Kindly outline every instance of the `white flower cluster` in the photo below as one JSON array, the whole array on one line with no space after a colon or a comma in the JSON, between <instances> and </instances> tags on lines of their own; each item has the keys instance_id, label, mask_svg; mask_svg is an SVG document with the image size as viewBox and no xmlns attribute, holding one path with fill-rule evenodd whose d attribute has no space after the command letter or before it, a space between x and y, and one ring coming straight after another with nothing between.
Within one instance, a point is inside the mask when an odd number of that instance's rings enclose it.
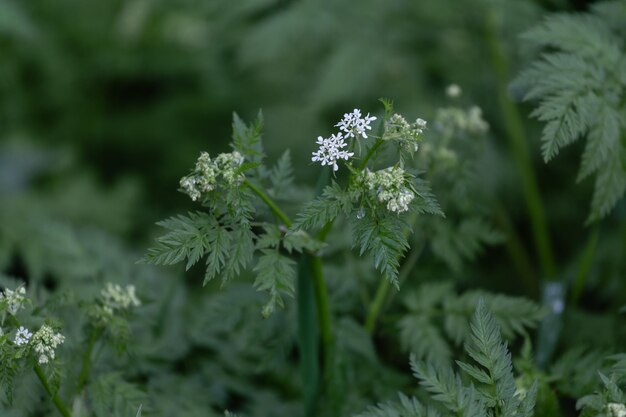
<instances>
[{"instance_id":1,"label":"white flower cluster","mask_svg":"<svg viewBox=\"0 0 626 417\"><path fill-rule=\"evenodd\" d=\"M427 123L424 119L418 118L415 122L411 124L402 116L398 114L393 114L385 124L385 130L383 136L383 140L390 141L397 141L403 148L409 152L416 152L418 149L418 145L421 140L421 136L426 128Z\"/></svg>"},{"instance_id":2,"label":"white flower cluster","mask_svg":"<svg viewBox=\"0 0 626 417\"><path fill-rule=\"evenodd\" d=\"M137 298L134 285L128 285L124 288L117 284L107 283L106 287L101 290L101 295L103 304L106 310L112 314L114 310L127 309L131 307L137 307L141 305L141 301Z\"/></svg>"},{"instance_id":3,"label":"white flower cluster","mask_svg":"<svg viewBox=\"0 0 626 417\"><path fill-rule=\"evenodd\" d=\"M451 84L446 87L446 95L451 98L455 98L459 97L462 93L462 91L460 87L456 84Z\"/></svg>"},{"instance_id":4,"label":"white flower cluster","mask_svg":"<svg viewBox=\"0 0 626 417\"><path fill-rule=\"evenodd\" d=\"M332 135L328 138L318 137L316 142L319 146L318 150L312 153L312 162L320 162L322 166L332 166L334 171L338 171L337 161L342 159L346 161L355 154L344 149L348 145L344 139L361 137L367 139L367 131L371 129L370 123L377 118L368 114L362 118L360 109L354 109L352 113L345 113L343 119L334 126L339 128L340 132Z\"/></svg>"},{"instance_id":5,"label":"white flower cluster","mask_svg":"<svg viewBox=\"0 0 626 417\"><path fill-rule=\"evenodd\" d=\"M316 142L319 146L318 151L312 153L312 161L314 162L319 161L322 166L328 165L333 167L333 171L337 171L338 169L337 161L341 159L347 160L355 154L342 149L347 146L342 133L332 135L328 138L324 138L319 135Z\"/></svg>"},{"instance_id":6,"label":"white flower cluster","mask_svg":"<svg viewBox=\"0 0 626 417\"><path fill-rule=\"evenodd\" d=\"M415 196L414 192L405 185L406 181L406 175L404 170L399 167L388 167L388 168L374 172L368 170L364 171L362 182L369 190L374 190L379 201L386 204L386 208L391 212L400 213L408 211L410 203L414 200Z\"/></svg>"},{"instance_id":7,"label":"white flower cluster","mask_svg":"<svg viewBox=\"0 0 626 417\"><path fill-rule=\"evenodd\" d=\"M457 107L440 109L437 114L436 119L436 124L438 128L450 134L456 131L465 132L473 135L482 134L489 130L489 124L483 119L481 107L473 106L466 110Z\"/></svg>"},{"instance_id":8,"label":"white flower cluster","mask_svg":"<svg viewBox=\"0 0 626 417\"><path fill-rule=\"evenodd\" d=\"M244 180L244 176L239 172L239 167L244 163L244 158L239 152L235 151L231 153L221 153L213 160L208 153L202 152L196 163L195 169L190 175L183 177L180 181L180 185L183 191L194 201L198 200L202 195L215 189L220 178L224 180L226 186L234 186L238 185Z\"/></svg>"},{"instance_id":9,"label":"white flower cluster","mask_svg":"<svg viewBox=\"0 0 626 417\"><path fill-rule=\"evenodd\" d=\"M608 411L608 415L611 417L626 417L626 405L619 403L609 403L607 406Z\"/></svg>"},{"instance_id":10,"label":"white flower cluster","mask_svg":"<svg viewBox=\"0 0 626 417\"><path fill-rule=\"evenodd\" d=\"M32 336L32 333L26 328L22 326L20 326L16 333L15 340L14 338L14 343L18 346L26 345L29 341Z\"/></svg>"},{"instance_id":11,"label":"white flower cluster","mask_svg":"<svg viewBox=\"0 0 626 417\"><path fill-rule=\"evenodd\" d=\"M65 337L59 333L55 333L53 329L49 326L44 324L32 337L30 344L38 356L38 360L39 364L45 364L55 359L55 351L58 346L64 342Z\"/></svg>"},{"instance_id":12,"label":"white flower cluster","mask_svg":"<svg viewBox=\"0 0 626 417\"><path fill-rule=\"evenodd\" d=\"M346 138L353 138L361 136L363 138L367 138L366 130L371 130L370 123L377 118L368 114L363 118L359 109L354 109L352 113L345 113L343 119L334 126L339 127L340 131L344 132Z\"/></svg>"},{"instance_id":13,"label":"white flower cluster","mask_svg":"<svg viewBox=\"0 0 626 417\"><path fill-rule=\"evenodd\" d=\"M6 304L6 308L10 315L15 316L20 309L23 308L26 302L26 298L25 296L26 292L25 287L21 286L15 290L5 289L4 292L0 292L0 302Z\"/></svg>"}]
</instances>

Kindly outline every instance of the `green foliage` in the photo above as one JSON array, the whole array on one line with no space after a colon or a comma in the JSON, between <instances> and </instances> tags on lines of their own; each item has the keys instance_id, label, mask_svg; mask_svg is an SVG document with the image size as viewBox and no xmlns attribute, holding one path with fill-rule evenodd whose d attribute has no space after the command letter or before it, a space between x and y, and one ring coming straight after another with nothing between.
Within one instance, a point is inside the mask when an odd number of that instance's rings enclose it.
<instances>
[{"instance_id":1,"label":"green foliage","mask_svg":"<svg viewBox=\"0 0 626 417\"><path fill-rule=\"evenodd\" d=\"M399 394L399 403L390 402L380 404L375 407L371 407L365 412L357 415L354 417L437 417L441 415L434 409L425 407L415 398L410 398L402 394Z\"/></svg>"},{"instance_id":2,"label":"green foliage","mask_svg":"<svg viewBox=\"0 0 626 417\"><path fill-rule=\"evenodd\" d=\"M586 142L578 175L578 182L595 174L595 183L589 220L596 220L607 215L622 197L626 189L626 116L626 109L623 97L626 85L625 46L619 24L607 24L602 13L609 9L626 19L626 13L618 1L602 3L590 14L552 16L523 36L526 41L540 47L553 48L518 77L517 83L527 91L524 99L540 101L532 115L545 124L542 137L542 152L546 162L555 157L562 148L584 137Z\"/></svg>"},{"instance_id":3,"label":"green foliage","mask_svg":"<svg viewBox=\"0 0 626 417\"><path fill-rule=\"evenodd\" d=\"M359 249L360 255L369 254L374 260L375 267L382 273L383 277L390 281L394 286L399 287L398 275L398 271L400 264L400 258L409 247L405 232L407 225L400 217L392 213L376 211L376 212L366 214L363 218L352 220L354 240L355 246Z\"/></svg>"},{"instance_id":4,"label":"green foliage","mask_svg":"<svg viewBox=\"0 0 626 417\"><path fill-rule=\"evenodd\" d=\"M147 410L141 405L147 401L146 394L133 384L126 382L121 373L116 372L103 375L92 383L89 390L91 399L96 417L126 417L134 415L140 415ZM140 406L141 411L137 411Z\"/></svg>"},{"instance_id":5,"label":"green foliage","mask_svg":"<svg viewBox=\"0 0 626 417\"><path fill-rule=\"evenodd\" d=\"M500 330L507 339L511 339L516 335L525 334L526 330L535 327L543 316L543 310L534 303L524 298L493 294L482 291L468 291L460 295L456 294L452 283L439 283L435 284L424 284L416 291L409 292L403 299L407 312L399 322L401 343L404 349L412 352L418 359L441 364L450 362L455 348L473 340L470 318L482 300L490 310Z\"/></svg>"},{"instance_id":6,"label":"green foliage","mask_svg":"<svg viewBox=\"0 0 626 417\"><path fill-rule=\"evenodd\" d=\"M466 351L476 364L457 362L461 370L474 381L469 385L464 384L462 378L448 366L436 366L418 361L416 357L411 357L411 366L415 376L434 400L440 403L453 414L463 416L517 415L527 417L532 417L537 387L535 383L525 395L516 392L511 360L506 344L502 342L499 328L495 319L488 311L484 303L480 301L472 318L471 333L471 340L466 346Z\"/></svg>"},{"instance_id":7,"label":"green foliage","mask_svg":"<svg viewBox=\"0 0 626 417\"><path fill-rule=\"evenodd\" d=\"M580 398L576 404L577 408L582 410L581 417L598 417L602 416L615 417L622 415L626 412L626 377L623 366L623 357L618 356L616 362L608 375L599 372L599 377L602 383L600 389L594 393Z\"/></svg>"}]
</instances>

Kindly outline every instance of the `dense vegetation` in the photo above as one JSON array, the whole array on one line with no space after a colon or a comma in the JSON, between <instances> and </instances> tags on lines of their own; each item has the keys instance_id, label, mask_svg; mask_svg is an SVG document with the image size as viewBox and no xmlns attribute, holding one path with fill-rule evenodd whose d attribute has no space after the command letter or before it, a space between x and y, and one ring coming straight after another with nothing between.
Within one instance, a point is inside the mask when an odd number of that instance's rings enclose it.
<instances>
[{"instance_id":1,"label":"dense vegetation","mask_svg":"<svg viewBox=\"0 0 626 417\"><path fill-rule=\"evenodd\" d=\"M0 415L13 417L208 416L510 417L626 417L626 2L400 0L320 3L312 0L158 1L0 0Z\"/></svg>"}]
</instances>

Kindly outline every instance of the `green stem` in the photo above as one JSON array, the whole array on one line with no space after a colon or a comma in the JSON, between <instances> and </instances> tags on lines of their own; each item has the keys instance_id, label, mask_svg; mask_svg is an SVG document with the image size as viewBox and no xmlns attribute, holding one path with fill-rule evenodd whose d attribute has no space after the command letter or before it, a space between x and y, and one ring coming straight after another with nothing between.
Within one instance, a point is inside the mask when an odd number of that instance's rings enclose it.
<instances>
[{"instance_id":1,"label":"green stem","mask_svg":"<svg viewBox=\"0 0 626 417\"><path fill-rule=\"evenodd\" d=\"M328 298L328 293L323 274L321 257L317 256L312 256L312 269L315 291L317 311L320 329L322 343L324 350L324 356L327 370L331 363L332 355L332 336L331 317ZM291 227L292 221L265 192L246 179L243 183L250 188L271 210L287 227ZM330 224L322 230L317 238L325 238L329 231L332 224Z\"/></svg>"},{"instance_id":2,"label":"green stem","mask_svg":"<svg viewBox=\"0 0 626 417\"><path fill-rule=\"evenodd\" d=\"M324 366L326 379L330 379L330 370L332 370L333 356L333 339L331 323L331 318L327 286L323 276L322 263L322 258L318 256L314 256L311 261L314 285L315 289L316 301L318 320L324 355Z\"/></svg>"},{"instance_id":3,"label":"green stem","mask_svg":"<svg viewBox=\"0 0 626 417\"><path fill-rule=\"evenodd\" d=\"M391 285L387 279L381 280L369 309L365 324L365 328L371 336L374 332L377 320L387 303L389 292ZM421 249L417 250L413 250L403 264L399 274L399 280L403 282L410 271L411 271L417 262L421 254Z\"/></svg>"},{"instance_id":4,"label":"green stem","mask_svg":"<svg viewBox=\"0 0 626 417\"><path fill-rule=\"evenodd\" d=\"M252 190L270 209L287 227L291 227L292 221L265 192L248 180L244 180L244 184Z\"/></svg>"},{"instance_id":5,"label":"green stem","mask_svg":"<svg viewBox=\"0 0 626 417\"><path fill-rule=\"evenodd\" d=\"M381 139L377 139L377 140L368 151L368 152L362 161L359 167L360 172L361 171L366 167L367 163L369 160L380 146L385 142Z\"/></svg>"},{"instance_id":6,"label":"green stem","mask_svg":"<svg viewBox=\"0 0 626 417\"><path fill-rule=\"evenodd\" d=\"M102 327L93 327L91 330L88 342L87 349L83 357L82 365L78 380L78 392L82 391L87 381L90 371L91 357L95 344L99 338L103 331Z\"/></svg>"},{"instance_id":7,"label":"green stem","mask_svg":"<svg viewBox=\"0 0 626 417\"><path fill-rule=\"evenodd\" d=\"M556 279L556 270L551 241L548 230L547 223L537 181L533 170L533 166L528 147L521 116L516 106L508 97L507 85L509 77L508 63L497 34L497 17L494 10L490 9L487 14L486 29L486 39L489 50L492 66L496 75L499 104L502 109L507 133L513 152L514 159L521 179L524 196L531 223L534 241L543 274L548 280Z\"/></svg>"},{"instance_id":8,"label":"green stem","mask_svg":"<svg viewBox=\"0 0 626 417\"><path fill-rule=\"evenodd\" d=\"M576 305L579 299L590 271L592 265L595 252L599 238L599 227L596 223L591 232L582 254L578 271L572 287L572 291L570 297L570 301L572 305Z\"/></svg>"},{"instance_id":9,"label":"green stem","mask_svg":"<svg viewBox=\"0 0 626 417\"><path fill-rule=\"evenodd\" d=\"M68 409L56 392L53 392L43 370L38 363L35 363L34 370L38 377L47 394L51 397L54 404L61 415L65 417L72 417Z\"/></svg>"},{"instance_id":10,"label":"green stem","mask_svg":"<svg viewBox=\"0 0 626 417\"><path fill-rule=\"evenodd\" d=\"M534 299L538 299L540 290L538 281L526 247L523 245L522 240L512 224L508 214L500 204L497 204L495 219L500 228L505 234L505 243L507 251L515 267L515 269L528 295Z\"/></svg>"}]
</instances>

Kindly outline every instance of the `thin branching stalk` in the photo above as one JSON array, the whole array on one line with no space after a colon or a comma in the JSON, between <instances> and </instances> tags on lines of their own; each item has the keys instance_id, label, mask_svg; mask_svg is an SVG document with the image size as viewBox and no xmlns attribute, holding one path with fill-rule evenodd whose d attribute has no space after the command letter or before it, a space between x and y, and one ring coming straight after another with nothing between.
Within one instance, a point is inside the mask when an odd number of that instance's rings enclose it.
<instances>
[{"instance_id":1,"label":"thin branching stalk","mask_svg":"<svg viewBox=\"0 0 626 417\"><path fill-rule=\"evenodd\" d=\"M599 238L599 225L596 223L590 233L586 244L581 255L578 271L573 283L570 295L570 301L572 305L576 305L578 302L583 290L593 262Z\"/></svg>"},{"instance_id":2,"label":"thin branching stalk","mask_svg":"<svg viewBox=\"0 0 626 417\"><path fill-rule=\"evenodd\" d=\"M324 360L327 365L324 369L329 369L332 357L332 332L331 317L328 298L328 292L323 274L322 263L321 257L314 254L312 261L312 274L314 283L317 312L319 323L320 333L324 354ZM243 183L250 188L288 228L292 225L292 221L264 191L247 180ZM330 226L323 229L318 236L322 241L330 231Z\"/></svg>"},{"instance_id":3,"label":"thin branching stalk","mask_svg":"<svg viewBox=\"0 0 626 417\"><path fill-rule=\"evenodd\" d=\"M87 345L87 348L83 357L82 365L78 380L78 392L82 391L88 379L90 370L92 352L96 342L97 342L101 335L103 330L102 327L93 327L91 330Z\"/></svg>"},{"instance_id":4,"label":"thin branching stalk","mask_svg":"<svg viewBox=\"0 0 626 417\"><path fill-rule=\"evenodd\" d=\"M365 323L365 328L371 336L374 332L378 318L384 309L390 299L389 292L391 288L391 285L388 280L384 279L380 281L380 282L374 297L370 305ZM419 259L422 252L421 248L411 251L403 264L399 274L399 281L404 281L408 275L413 269Z\"/></svg>"},{"instance_id":5,"label":"thin branching stalk","mask_svg":"<svg viewBox=\"0 0 626 417\"><path fill-rule=\"evenodd\" d=\"M280 208L265 192L248 180L244 180L244 184L254 192L270 209L287 227L291 227L292 223L291 219L283 212Z\"/></svg>"},{"instance_id":6,"label":"thin branching stalk","mask_svg":"<svg viewBox=\"0 0 626 417\"><path fill-rule=\"evenodd\" d=\"M57 392L53 392L43 370L38 363L35 362L34 366L34 370L39 380L47 393L51 398L55 406L61 415L65 417L71 417L71 414L62 399L58 396Z\"/></svg>"},{"instance_id":7,"label":"thin branching stalk","mask_svg":"<svg viewBox=\"0 0 626 417\"><path fill-rule=\"evenodd\" d=\"M556 269L551 241L543 205L538 185L528 147L528 140L524 130L521 116L518 109L508 96L507 85L509 78L508 63L497 35L497 17L493 9L489 9L486 18L486 39L492 66L496 76L496 84L499 102L502 109L506 132L509 139L515 161L520 177L524 196L531 223L533 237L543 275L548 280L556 279Z\"/></svg>"},{"instance_id":8,"label":"thin branching stalk","mask_svg":"<svg viewBox=\"0 0 626 417\"><path fill-rule=\"evenodd\" d=\"M369 160L383 143L384 142L383 140L379 138L372 146L368 151L364 158L361 162L359 169L361 171L366 168L367 163Z\"/></svg>"}]
</instances>

